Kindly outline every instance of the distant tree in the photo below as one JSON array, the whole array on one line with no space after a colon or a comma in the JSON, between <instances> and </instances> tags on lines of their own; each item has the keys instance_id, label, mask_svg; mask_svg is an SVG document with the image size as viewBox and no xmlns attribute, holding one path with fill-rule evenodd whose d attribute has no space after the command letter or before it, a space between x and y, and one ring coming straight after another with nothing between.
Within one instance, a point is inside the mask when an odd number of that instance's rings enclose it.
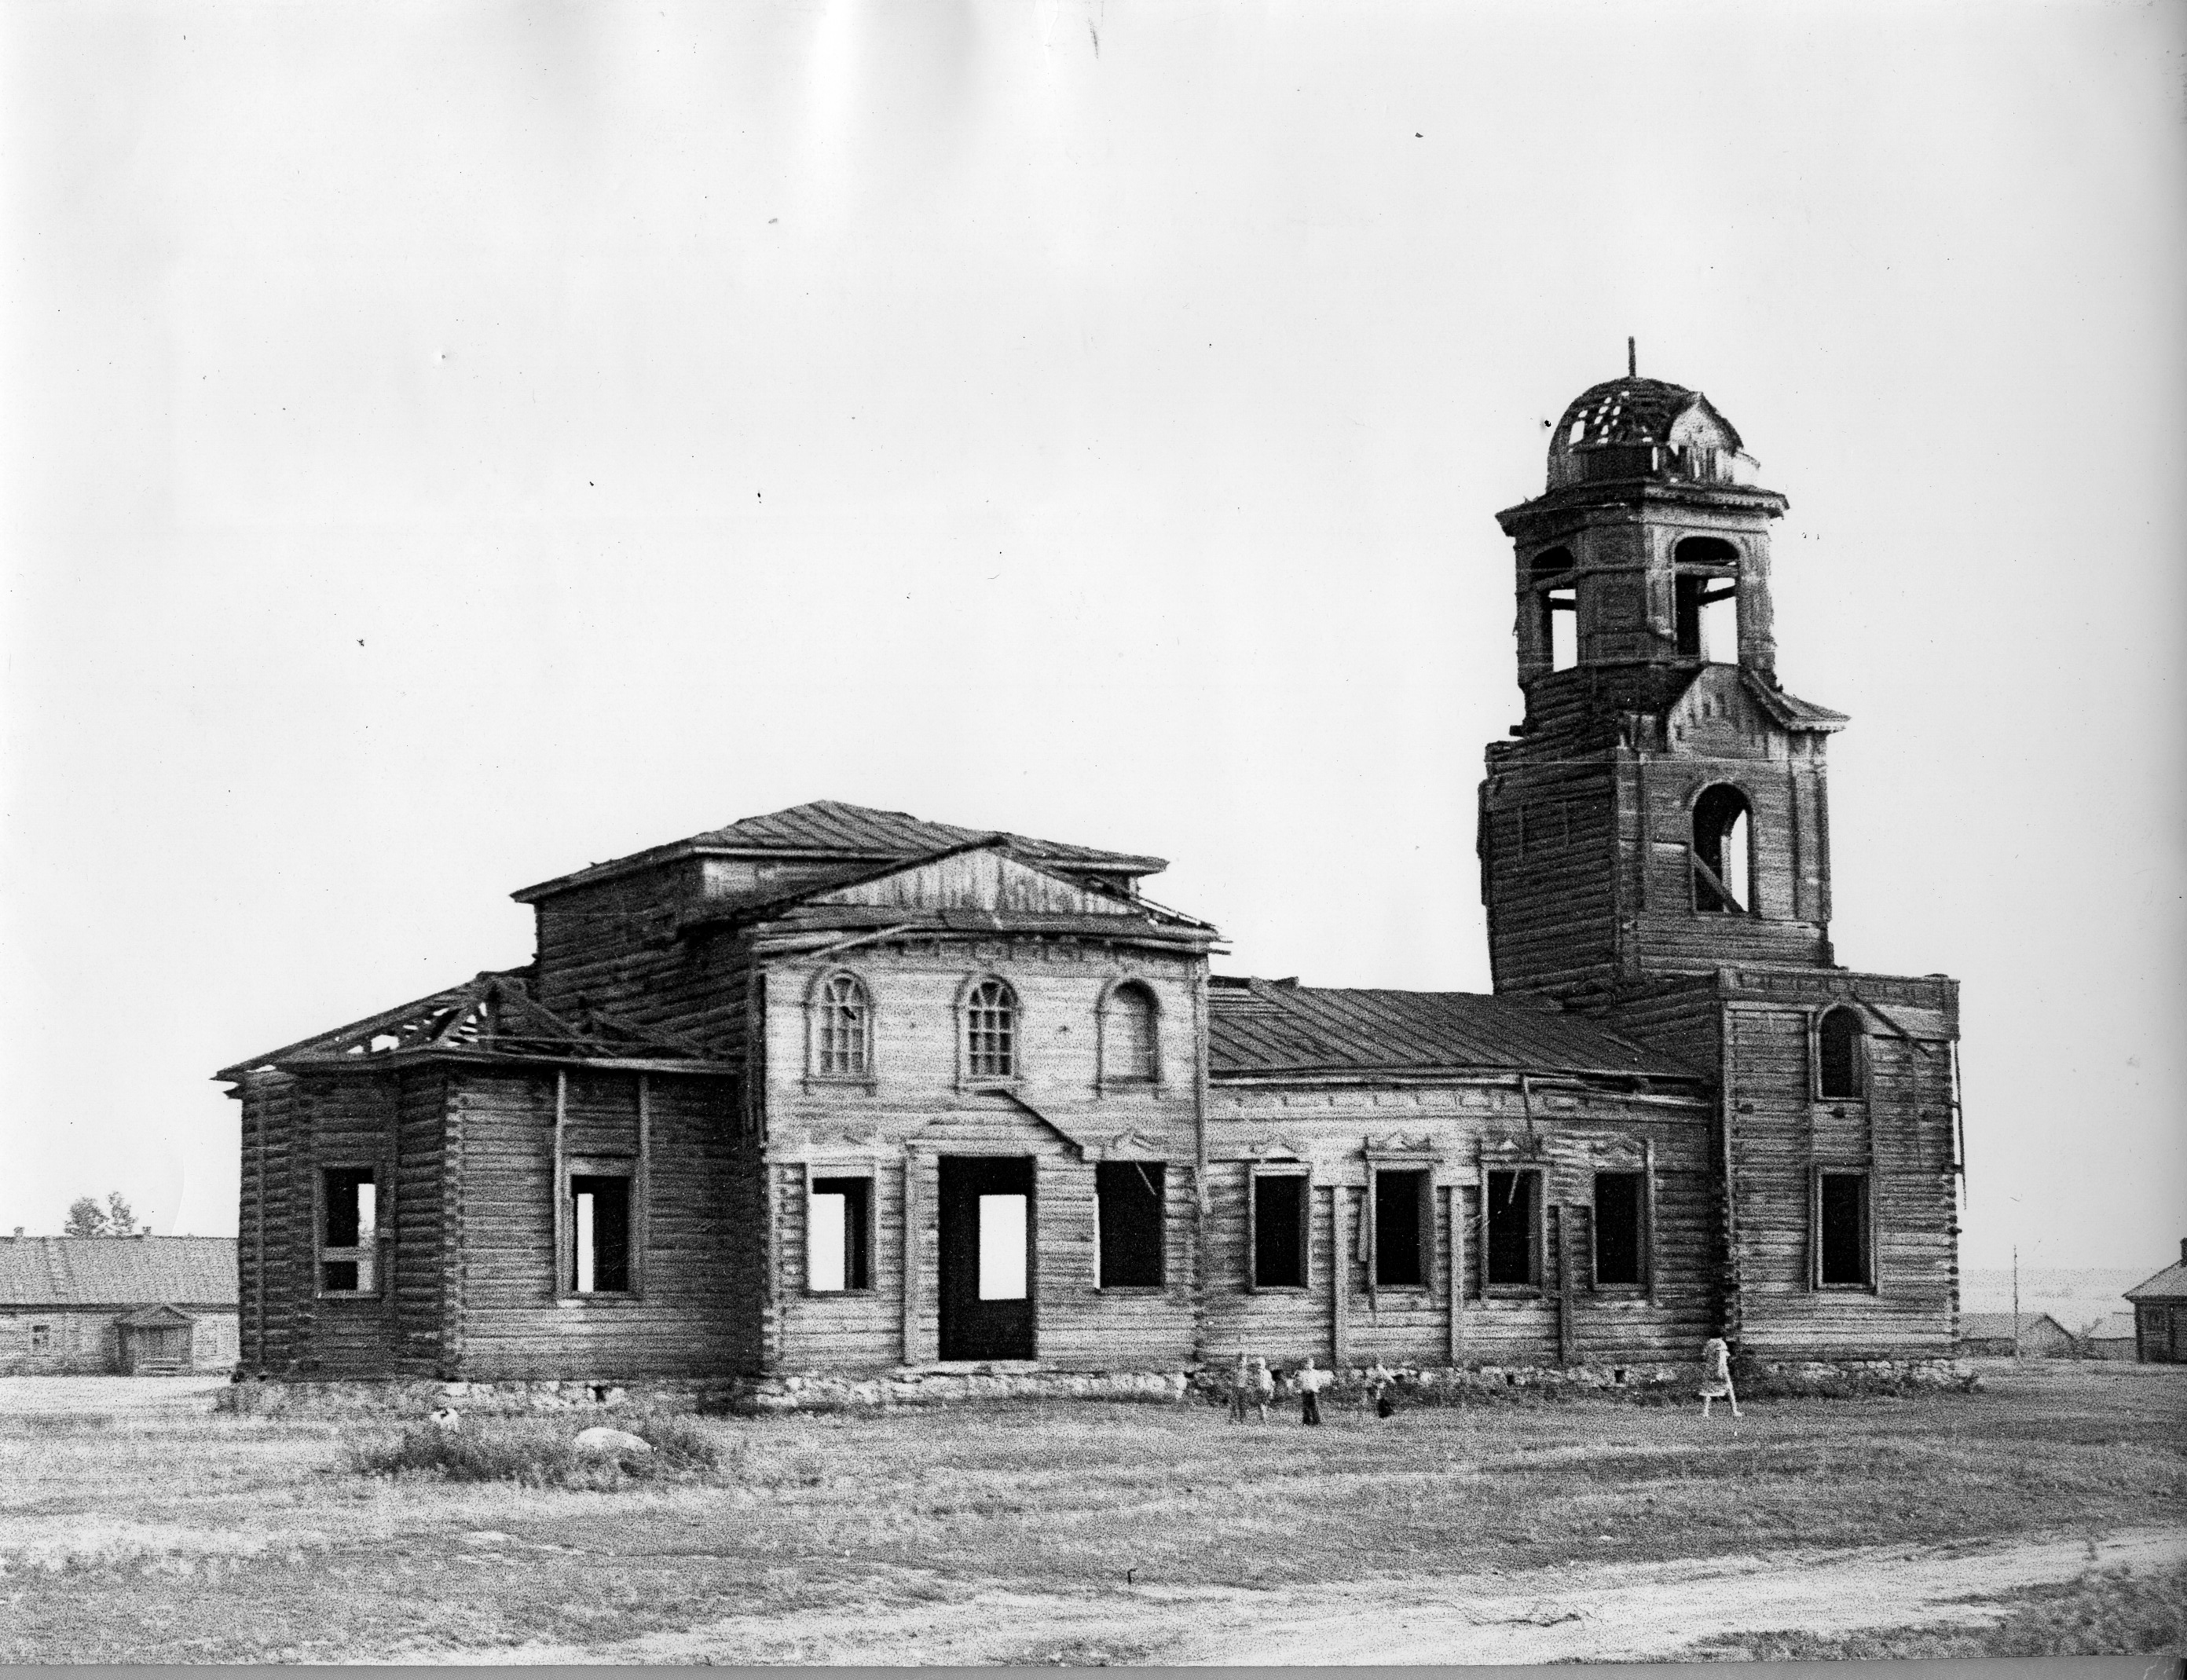
<instances>
[{"instance_id":1,"label":"distant tree","mask_svg":"<svg viewBox=\"0 0 2187 1680\"><path fill-rule=\"evenodd\" d=\"M62 1234L73 1237L95 1237L108 1234L108 1214L93 1197L82 1196L70 1205Z\"/></svg>"},{"instance_id":2,"label":"distant tree","mask_svg":"<svg viewBox=\"0 0 2187 1680\"><path fill-rule=\"evenodd\" d=\"M130 1237L138 1234L138 1228L130 1205L119 1191L110 1192L103 1208L94 1197L82 1196L70 1205L62 1234L75 1237Z\"/></svg>"}]
</instances>

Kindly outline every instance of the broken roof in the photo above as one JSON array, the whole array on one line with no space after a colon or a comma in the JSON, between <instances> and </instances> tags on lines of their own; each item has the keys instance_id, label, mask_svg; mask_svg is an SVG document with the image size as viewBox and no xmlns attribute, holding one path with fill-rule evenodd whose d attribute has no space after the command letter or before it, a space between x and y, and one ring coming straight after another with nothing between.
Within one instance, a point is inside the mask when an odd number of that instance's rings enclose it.
<instances>
[{"instance_id":1,"label":"broken roof","mask_svg":"<svg viewBox=\"0 0 2187 1680\"><path fill-rule=\"evenodd\" d=\"M911 859L982 840L1006 840L1018 853L1065 870L1136 876L1158 873L1167 867L1162 858L926 821L904 813L824 800L746 819L520 889L511 896L523 903L640 868L689 856L743 856L876 862Z\"/></svg>"},{"instance_id":2,"label":"broken roof","mask_svg":"<svg viewBox=\"0 0 2187 1680\"><path fill-rule=\"evenodd\" d=\"M705 1070L717 1066L703 1046L664 1029L639 1026L591 1009L572 1020L551 1012L531 997L519 971L487 971L463 984L225 1068L215 1078L237 1080L251 1072L273 1069L293 1071L346 1070L427 1058L560 1063L599 1062Z\"/></svg>"},{"instance_id":3,"label":"broken roof","mask_svg":"<svg viewBox=\"0 0 2187 1680\"><path fill-rule=\"evenodd\" d=\"M1532 1001L1483 994L1301 987L1288 982L1224 979L1211 986L1210 1074L1217 1079L1291 1074L1382 1074L1418 1076L1436 1073L1515 1072L1619 1076L1696 1081L1695 1070L1585 1020Z\"/></svg>"},{"instance_id":4,"label":"broken roof","mask_svg":"<svg viewBox=\"0 0 2187 1680\"><path fill-rule=\"evenodd\" d=\"M0 1238L0 1306L124 1306L183 1303L202 1306L233 1305L238 1301L237 1242L233 1238L188 1236Z\"/></svg>"}]
</instances>

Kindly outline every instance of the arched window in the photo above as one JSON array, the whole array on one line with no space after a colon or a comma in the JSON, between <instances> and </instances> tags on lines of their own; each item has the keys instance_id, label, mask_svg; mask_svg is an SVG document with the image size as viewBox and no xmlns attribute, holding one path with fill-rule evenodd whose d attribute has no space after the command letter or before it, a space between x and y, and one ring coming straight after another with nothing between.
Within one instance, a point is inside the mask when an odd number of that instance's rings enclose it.
<instances>
[{"instance_id":1,"label":"arched window","mask_svg":"<svg viewBox=\"0 0 2187 1680\"><path fill-rule=\"evenodd\" d=\"M987 980L974 987L965 1003L966 1065L968 1076L974 1078L1009 1078L1016 1076L1016 1002L1009 986L998 980Z\"/></svg>"},{"instance_id":2,"label":"arched window","mask_svg":"<svg viewBox=\"0 0 2187 1680\"><path fill-rule=\"evenodd\" d=\"M852 974L838 974L827 978L815 995L812 1037L815 1074L826 1077L866 1077L871 1070L870 999L864 986Z\"/></svg>"},{"instance_id":3,"label":"arched window","mask_svg":"<svg viewBox=\"0 0 2187 1680\"><path fill-rule=\"evenodd\" d=\"M1747 913L1752 907L1750 809L1746 797L1734 787L1722 784L1705 789L1694 806L1691 857L1695 908L1706 913Z\"/></svg>"},{"instance_id":4,"label":"arched window","mask_svg":"<svg viewBox=\"0 0 2187 1680\"><path fill-rule=\"evenodd\" d=\"M1157 1005L1151 990L1135 980L1116 986L1108 997L1101 1044L1104 1083L1152 1083L1158 1076Z\"/></svg>"},{"instance_id":5,"label":"arched window","mask_svg":"<svg viewBox=\"0 0 2187 1680\"><path fill-rule=\"evenodd\" d=\"M1737 612L1739 550L1723 538L1696 537L1679 541L1673 551L1677 653L1718 663L1736 663L1738 655Z\"/></svg>"},{"instance_id":6,"label":"arched window","mask_svg":"<svg viewBox=\"0 0 2187 1680\"><path fill-rule=\"evenodd\" d=\"M1824 1098L1851 1098L1861 1097L1863 1028L1856 1011L1840 1006L1824 1014L1818 1026L1818 1094Z\"/></svg>"}]
</instances>

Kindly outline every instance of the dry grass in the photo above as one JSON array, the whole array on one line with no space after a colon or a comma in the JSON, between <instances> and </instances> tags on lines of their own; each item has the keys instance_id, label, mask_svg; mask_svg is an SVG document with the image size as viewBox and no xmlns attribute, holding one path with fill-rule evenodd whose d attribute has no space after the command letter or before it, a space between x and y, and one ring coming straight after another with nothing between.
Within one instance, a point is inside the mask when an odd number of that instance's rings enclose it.
<instances>
[{"instance_id":1,"label":"dry grass","mask_svg":"<svg viewBox=\"0 0 2187 1680\"><path fill-rule=\"evenodd\" d=\"M349 1443L344 1458L348 1469L368 1475L423 1475L455 1482L508 1481L531 1486L616 1492L634 1482L700 1475L722 1469L725 1444L697 1419L683 1415L650 1412L616 1413L612 1426L644 1441L649 1450L604 1454L579 1452L574 1438L595 1419L582 1415L474 1419L458 1430L444 1430L430 1423L372 1431Z\"/></svg>"},{"instance_id":2,"label":"dry grass","mask_svg":"<svg viewBox=\"0 0 2187 1680\"><path fill-rule=\"evenodd\" d=\"M2075 1582L2016 1593L2017 1604L1989 1626L1873 1629L1838 1636L1819 1636L1796 1630L1778 1630L1706 1641L1686 1654L1690 1658L1748 1661L1832 1661L1865 1659L2048 1657L2061 1655L2187 1655L2187 1570L2175 1569L2150 1576L2114 1570L2085 1576Z\"/></svg>"},{"instance_id":3,"label":"dry grass","mask_svg":"<svg viewBox=\"0 0 2187 1680\"><path fill-rule=\"evenodd\" d=\"M903 1615L997 1592L1099 1593L1123 1581L1182 1592L1751 1554L1792 1548L1952 1542L2173 1524L2187 1497L2187 1381L2105 1381L2099 1377L2001 1378L1985 1395L1756 1403L1743 1421L1609 1403L1411 1411L1386 1423L1342 1410L1324 1430L1229 1425L1215 1409L1088 1403L800 1419L677 1420L716 1454L716 1468L691 1475L618 1481L613 1491L357 1472L347 1458L357 1428L286 1417L126 1416L76 1431L0 1417L0 1660L336 1660L453 1649L486 1655L539 1639L581 1648L756 1613L844 1605ZM1108 1654L1138 1653L1123 1628Z\"/></svg>"}]
</instances>

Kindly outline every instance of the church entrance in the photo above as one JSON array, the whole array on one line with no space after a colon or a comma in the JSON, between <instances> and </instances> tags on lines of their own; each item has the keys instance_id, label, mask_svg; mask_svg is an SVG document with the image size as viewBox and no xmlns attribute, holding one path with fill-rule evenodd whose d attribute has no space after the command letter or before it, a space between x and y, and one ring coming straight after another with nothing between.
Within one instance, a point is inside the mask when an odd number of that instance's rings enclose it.
<instances>
[{"instance_id":1,"label":"church entrance","mask_svg":"<svg viewBox=\"0 0 2187 1680\"><path fill-rule=\"evenodd\" d=\"M1032 1288L1035 1239L1034 1161L1024 1157L942 1157L938 1161L940 1355L944 1361L1030 1360L1036 1357Z\"/></svg>"}]
</instances>

